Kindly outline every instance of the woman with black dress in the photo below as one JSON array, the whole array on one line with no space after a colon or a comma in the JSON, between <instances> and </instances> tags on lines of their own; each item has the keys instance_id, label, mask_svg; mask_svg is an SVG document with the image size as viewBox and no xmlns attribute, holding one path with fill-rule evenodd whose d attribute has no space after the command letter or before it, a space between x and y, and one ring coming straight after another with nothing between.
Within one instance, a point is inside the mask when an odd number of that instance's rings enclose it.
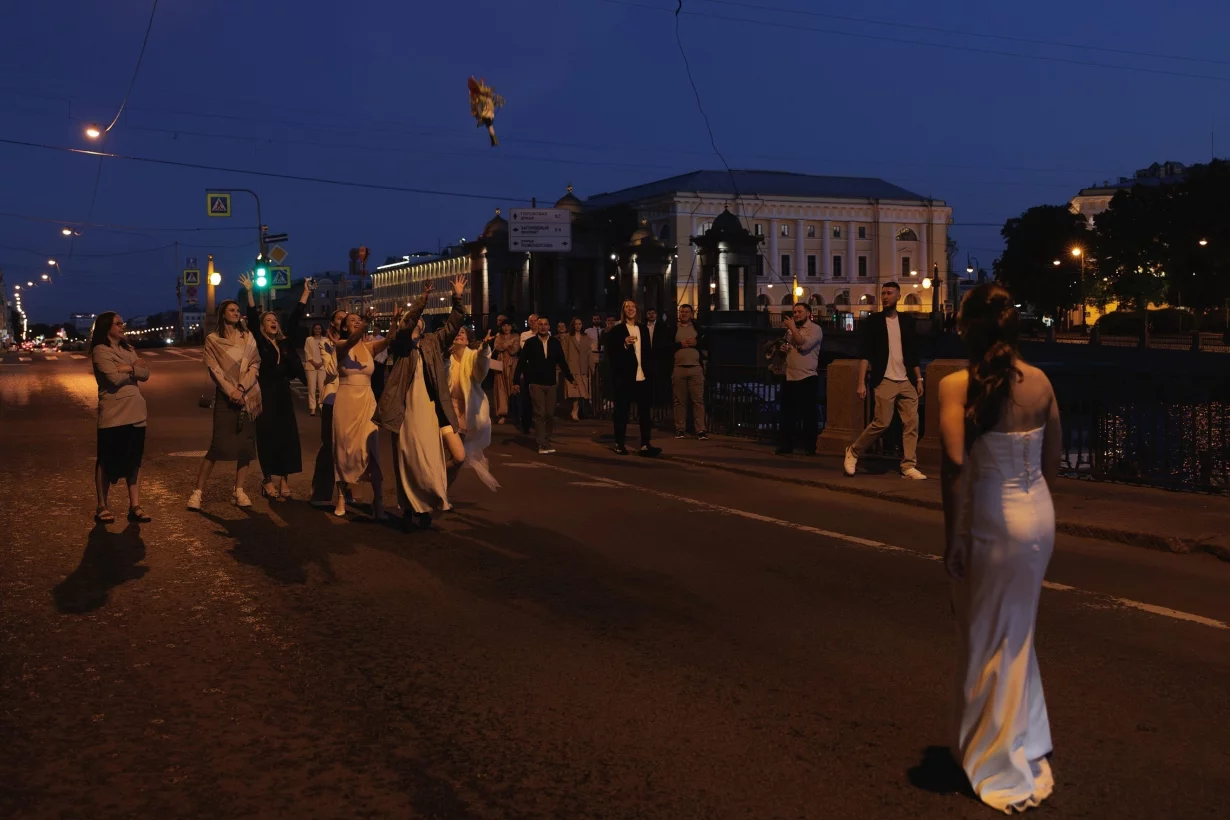
<instances>
[{"instance_id":1,"label":"woman with black dress","mask_svg":"<svg viewBox=\"0 0 1230 820\"><path fill-rule=\"evenodd\" d=\"M247 290L248 312L248 326L253 329L260 360L258 379L262 397L262 413L255 421L258 458L263 474L262 495L266 498L284 501L292 497L287 477L302 471L301 449L293 403L291 380L298 377L306 386L308 380L303 363L285 333L276 311L260 312L256 306L253 293L253 279L249 276L240 276L240 283ZM299 325L305 305L311 293L310 280L306 280L301 296L286 318L286 326L293 329Z\"/></svg>"}]
</instances>

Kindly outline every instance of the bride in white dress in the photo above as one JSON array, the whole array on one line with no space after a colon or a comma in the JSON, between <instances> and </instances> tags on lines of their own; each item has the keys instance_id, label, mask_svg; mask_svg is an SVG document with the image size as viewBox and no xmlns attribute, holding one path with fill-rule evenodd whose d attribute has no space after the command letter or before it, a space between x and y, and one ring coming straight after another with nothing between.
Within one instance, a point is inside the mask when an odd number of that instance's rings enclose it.
<instances>
[{"instance_id":1,"label":"bride in white dress","mask_svg":"<svg viewBox=\"0 0 1230 820\"><path fill-rule=\"evenodd\" d=\"M1044 372L1022 361L1017 350L1019 319L1010 294L998 285L982 285L969 292L962 303L958 326L969 353L970 369L947 376L939 385L941 435L944 452L943 487L947 546L944 562L952 582L959 641L955 754L981 801L1006 814L1034 807L1050 796L1054 783L1049 761L1052 742L1035 647L1035 622L1043 578L1054 546L1055 522L1051 493L1061 457L1060 420L1053 389Z\"/></svg>"}]
</instances>

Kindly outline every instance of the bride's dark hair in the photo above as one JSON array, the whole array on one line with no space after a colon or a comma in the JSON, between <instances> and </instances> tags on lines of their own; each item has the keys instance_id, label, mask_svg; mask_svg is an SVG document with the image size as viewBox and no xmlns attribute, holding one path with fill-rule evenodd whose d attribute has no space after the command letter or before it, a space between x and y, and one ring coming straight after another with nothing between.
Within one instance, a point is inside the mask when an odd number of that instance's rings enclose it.
<instances>
[{"instance_id":1,"label":"bride's dark hair","mask_svg":"<svg viewBox=\"0 0 1230 820\"><path fill-rule=\"evenodd\" d=\"M962 301L958 325L970 359L966 415L978 434L991 430L999 422L1004 404L1011 396L1012 384L1024 376L1014 362L1018 356L1019 332L1019 314L1008 291L997 284L983 284L971 290Z\"/></svg>"}]
</instances>

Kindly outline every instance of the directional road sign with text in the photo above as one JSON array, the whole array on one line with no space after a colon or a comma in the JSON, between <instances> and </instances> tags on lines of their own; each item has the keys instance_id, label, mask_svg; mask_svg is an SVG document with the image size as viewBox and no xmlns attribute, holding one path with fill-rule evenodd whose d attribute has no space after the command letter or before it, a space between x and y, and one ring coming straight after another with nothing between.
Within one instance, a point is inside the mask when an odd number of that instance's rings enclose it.
<instances>
[{"instance_id":1,"label":"directional road sign with text","mask_svg":"<svg viewBox=\"0 0 1230 820\"><path fill-rule=\"evenodd\" d=\"M571 210L554 208L552 209L511 209L509 221L509 234L510 250L530 252L534 251L567 252L572 249L571 222Z\"/></svg>"}]
</instances>

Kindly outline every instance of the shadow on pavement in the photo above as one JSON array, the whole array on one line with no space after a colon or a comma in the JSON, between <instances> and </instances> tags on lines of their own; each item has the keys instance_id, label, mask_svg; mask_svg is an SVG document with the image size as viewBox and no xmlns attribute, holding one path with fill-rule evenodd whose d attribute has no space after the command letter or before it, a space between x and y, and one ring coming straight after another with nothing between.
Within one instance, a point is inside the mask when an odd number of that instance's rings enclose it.
<instances>
[{"instance_id":1,"label":"shadow on pavement","mask_svg":"<svg viewBox=\"0 0 1230 820\"><path fill-rule=\"evenodd\" d=\"M107 603L111 589L131 580L138 580L148 573L149 567L139 565L146 555L146 548L140 536L140 524L129 523L122 532L110 532L103 523L97 523L89 534L85 551L77 568L51 591L58 611L65 614L85 614L99 609Z\"/></svg>"},{"instance_id":2,"label":"shadow on pavement","mask_svg":"<svg viewBox=\"0 0 1230 820\"><path fill-rule=\"evenodd\" d=\"M925 749L921 760L917 765L908 770L907 776L910 782L915 788L935 794L958 794L973 800L977 799L964 772L953 757L950 749L942 746L932 746Z\"/></svg>"},{"instance_id":3,"label":"shadow on pavement","mask_svg":"<svg viewBox=\"0 0 1230 820\"><path fill-rule=\"evenodd\" d=\"M225 519L203 511L202 516L218 526L221 534L237 541L230 553L238 563L259 568L271 579L281 584L300 585L308 582L308 567L315 565L330 583L337 579L331 561L332 555L349 555L355 552L346 533L330 525L325 518L329 513L313 508L305 502L292 501L275 505L274 512L287 526L281 526L267 515L251 511L237 519Z\"/></svg>"}]
</instances>

